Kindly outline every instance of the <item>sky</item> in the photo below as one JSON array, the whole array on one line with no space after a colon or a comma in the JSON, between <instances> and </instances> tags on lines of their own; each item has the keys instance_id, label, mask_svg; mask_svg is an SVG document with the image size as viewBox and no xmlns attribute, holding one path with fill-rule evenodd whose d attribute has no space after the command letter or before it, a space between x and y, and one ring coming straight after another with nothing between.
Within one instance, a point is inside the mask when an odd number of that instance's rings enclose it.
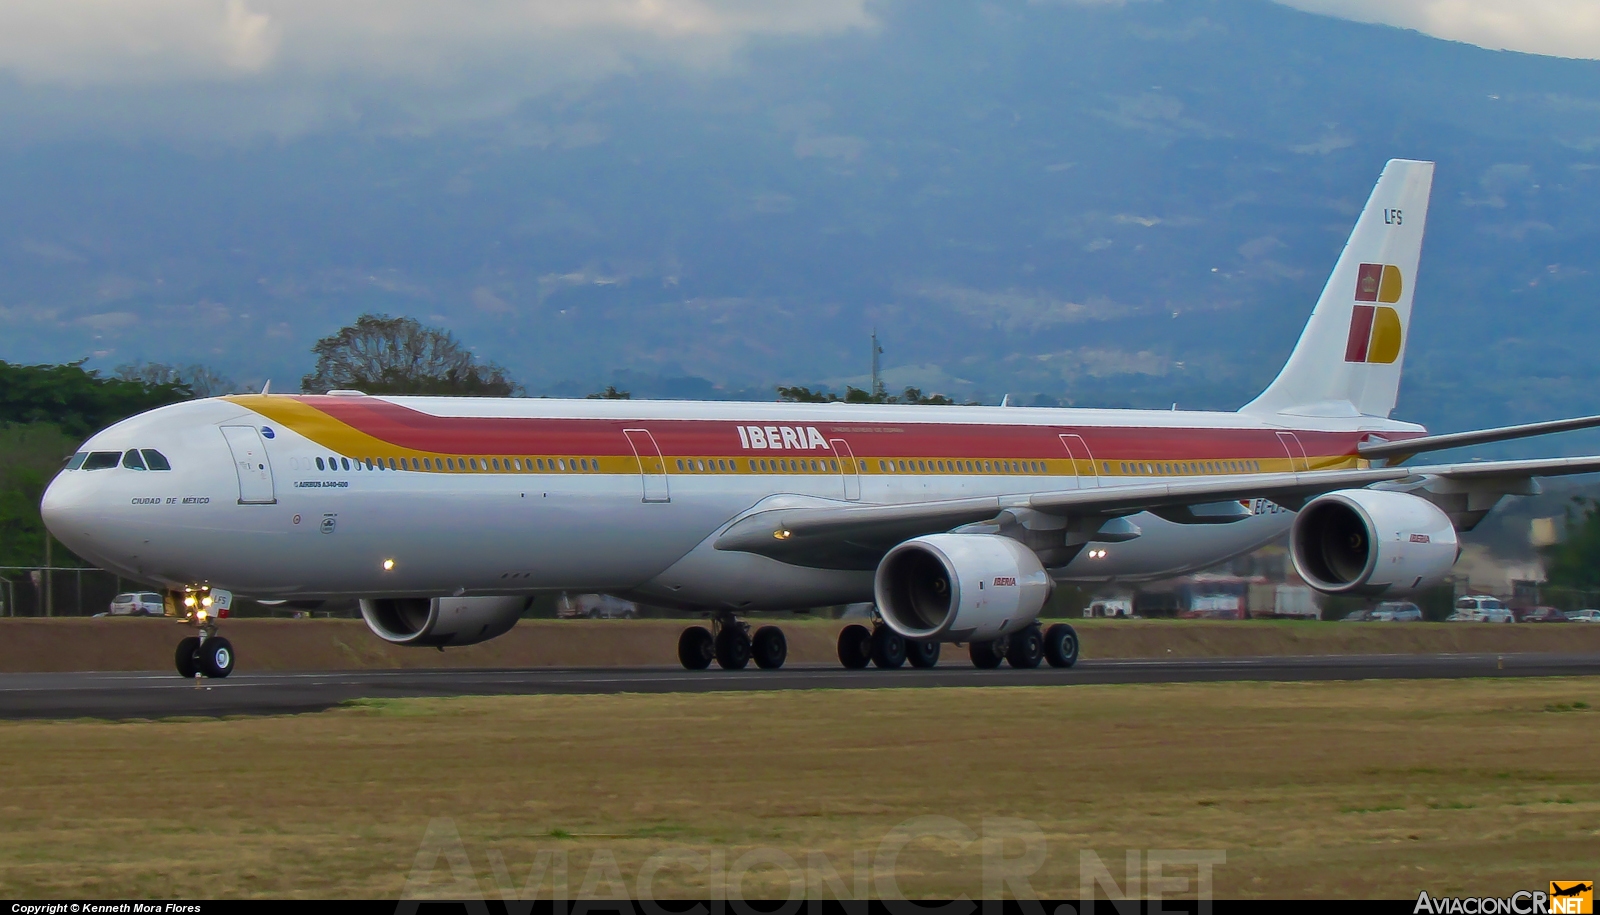
<instances>
[{"instance_id":1,"label":"sky","mask_svg":"<svg viewBox=\"0 0 1600 915\"><path fill-rule=\"evenodd\" d=\"M224 137L291 136L359 123L364 130L425 133L453 122L492 119L526 99L604 77L671 65L717 72L736 65L739 52L755 39L820 37L878 28L870 0L464 0L341 0L5 0L0 12L0 143L107 132L120 137ZM1406 28L1483 47L1573 58L1600 59L1600 2L1583 0L1278 0L1305 11ZM1094 6L1164 0L1034 0Z\"/></svg>"}]
</instances>

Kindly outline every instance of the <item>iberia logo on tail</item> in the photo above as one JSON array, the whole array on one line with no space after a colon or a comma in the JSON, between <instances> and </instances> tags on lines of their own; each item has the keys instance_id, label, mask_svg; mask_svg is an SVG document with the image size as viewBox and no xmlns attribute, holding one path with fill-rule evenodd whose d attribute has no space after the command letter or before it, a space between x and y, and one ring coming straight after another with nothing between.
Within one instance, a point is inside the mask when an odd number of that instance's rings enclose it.
<instances>
[{"instance_id":1,"label":"iberia logo on tail","mask_svg":"<svg viewBox=\"0 0 1600 915\"><path fill-rule=\"evenodd\" d=\"M1345 357L1345 362L1356 362L1392 364L1399 358L1403 338L1403 327L1398 311L1385 305L1356 304L1353 312ZM1355 298L1356 303L1398 303L1404 290L1401 270L1395 265L1362 264L1359 269Z\"/></svg>"}]
</instances>

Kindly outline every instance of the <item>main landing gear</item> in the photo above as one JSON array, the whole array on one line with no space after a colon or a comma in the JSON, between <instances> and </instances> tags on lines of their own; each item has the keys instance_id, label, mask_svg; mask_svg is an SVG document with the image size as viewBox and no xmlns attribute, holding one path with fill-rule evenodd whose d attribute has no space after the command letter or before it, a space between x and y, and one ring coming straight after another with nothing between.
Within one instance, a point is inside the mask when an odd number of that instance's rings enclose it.
<instances>
[{"instance_id":1,"label":"main landing gear","mask_svg":"<svg viewBox=\"0 0 1600 915\"><path fill-rule=\"evenodd\" d=\"M1004 662L1017 669L1034 669L1043 662L1057 668L1073 667L1078 659L1078 640L1074 629L1068 624L1054 624L1044 631L1038 622L1001 639L968 643L972 664L979 669L995 669ZM898 668L908 661L915 668L933 668L939 661L941 643L905 639L879 622L872 629L856 624L846 626L839 635L838 654L842 665L849 669L863 669L870 664L887 669Z\"/></svg>"},{"instance_id":2,"label":"main landing gear","mask_svg":"<svg viewBox=\"0 0 1600 915\"><path fill-rule=\"evenodd\" d=\"M838 641L838 656L842 665L848 669L863 669L871 664L882 669L898 669L908 662L915 668L932 668L938 664L942 644L935 641L908 640L880 622L870 628L857 624L848 625L841 631Z\"/></svg>"},{"instance_id":3,"label":"main landing gear","mask_svg":"<svg viewBox=\"0 0 1600 915\"><path fill-rule=\"evenodd\" d=\"M759 668L771 670L781 668L787 658L787 641L781 629L770 625L757 628L752 635L750 625L727 611L713 616L711 630L701 626L688 627L681 633L678 645L679 660L686 669L701 670L708 668L714 659L722 669L733 670L744 669L753 660Z\"/></svg>"}]
</instances>

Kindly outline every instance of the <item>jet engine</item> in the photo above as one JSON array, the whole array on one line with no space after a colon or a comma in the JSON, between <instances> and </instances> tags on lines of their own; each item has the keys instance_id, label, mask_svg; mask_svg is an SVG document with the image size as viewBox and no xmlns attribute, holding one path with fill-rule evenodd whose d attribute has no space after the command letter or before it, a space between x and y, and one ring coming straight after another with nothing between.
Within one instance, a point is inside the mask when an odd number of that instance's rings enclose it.
<instances>
[{"instance_id":1,"label":"jet engine","mask_svg":"<svg viewBox=\"0 0 1600 915\"><path fill-rule=\"evenodd\" d=\"M1290 534L1291 555L1296 570L1309 585L1322 593L1376 595L1390 590L1409 591L1435 583L1450 571L1459 554L1457 532L1446 513L1429 501L1406 493L1362 489L1331 492L1312 500L1298 512Z\"/></svg>"},{"instance_id":2,"label":"jet engine","mask_svg":"<svg viewBox=\"0 0 1600 915\"><path fill-rule=\"evenodd\" d=\"M510 630L530 603L527 597L449 597L445 598L399 598L365 599L360 601L362 616L373 633L389 642L402 645L428 647L464 646L492 639Z\"/></svg>"},{"instance_id":3,"label":"jet engine","mask_svg":"<svg viewBox=\"0 0 1600 915\"><path fill-rule=\"evenodd\" d=\"M1037 619L1054 585L1033 550L1008 537L989 534L933 534L904 541L889 552L880 563L875 574L875 603L887 626L908 639L947 641L987 641L1020 630Z\"/></svg>"}]
</instances>

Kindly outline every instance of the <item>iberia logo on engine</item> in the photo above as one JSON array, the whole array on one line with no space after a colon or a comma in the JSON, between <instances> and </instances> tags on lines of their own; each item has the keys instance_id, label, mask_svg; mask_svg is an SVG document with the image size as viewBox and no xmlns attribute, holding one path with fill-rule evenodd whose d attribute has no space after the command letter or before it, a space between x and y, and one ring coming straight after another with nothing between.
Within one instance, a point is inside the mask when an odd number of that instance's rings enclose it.
<instances>
[{"instance_id":1,"label":"iberia logo on engine","mask_svg":"<svg viewBox=\"0 0 1600 915\"><path fill-rule=\"evenodd\" d=\"M1015 587L1017 583L1015 577L996 577L993 582L994 586L999 587Z\"/></svg>"},{"instance_id":2,"label":"iberia logo on engine","mask_svg":"<svg viewBox=\"0 0 1600 915\"><path fill-rule=\"evenodd\" d=\"M1401 300L1405 282L1398 266L1382 264L1360 264L1355 295L1356 303L1385 303L1381 304L1358 304L1354 306L1345 355L1345 362L1392 364L1398 359L1402 347L1403 329L1398 310L1386 305L1397 303Z\"/></svg>"}]
</instances>

